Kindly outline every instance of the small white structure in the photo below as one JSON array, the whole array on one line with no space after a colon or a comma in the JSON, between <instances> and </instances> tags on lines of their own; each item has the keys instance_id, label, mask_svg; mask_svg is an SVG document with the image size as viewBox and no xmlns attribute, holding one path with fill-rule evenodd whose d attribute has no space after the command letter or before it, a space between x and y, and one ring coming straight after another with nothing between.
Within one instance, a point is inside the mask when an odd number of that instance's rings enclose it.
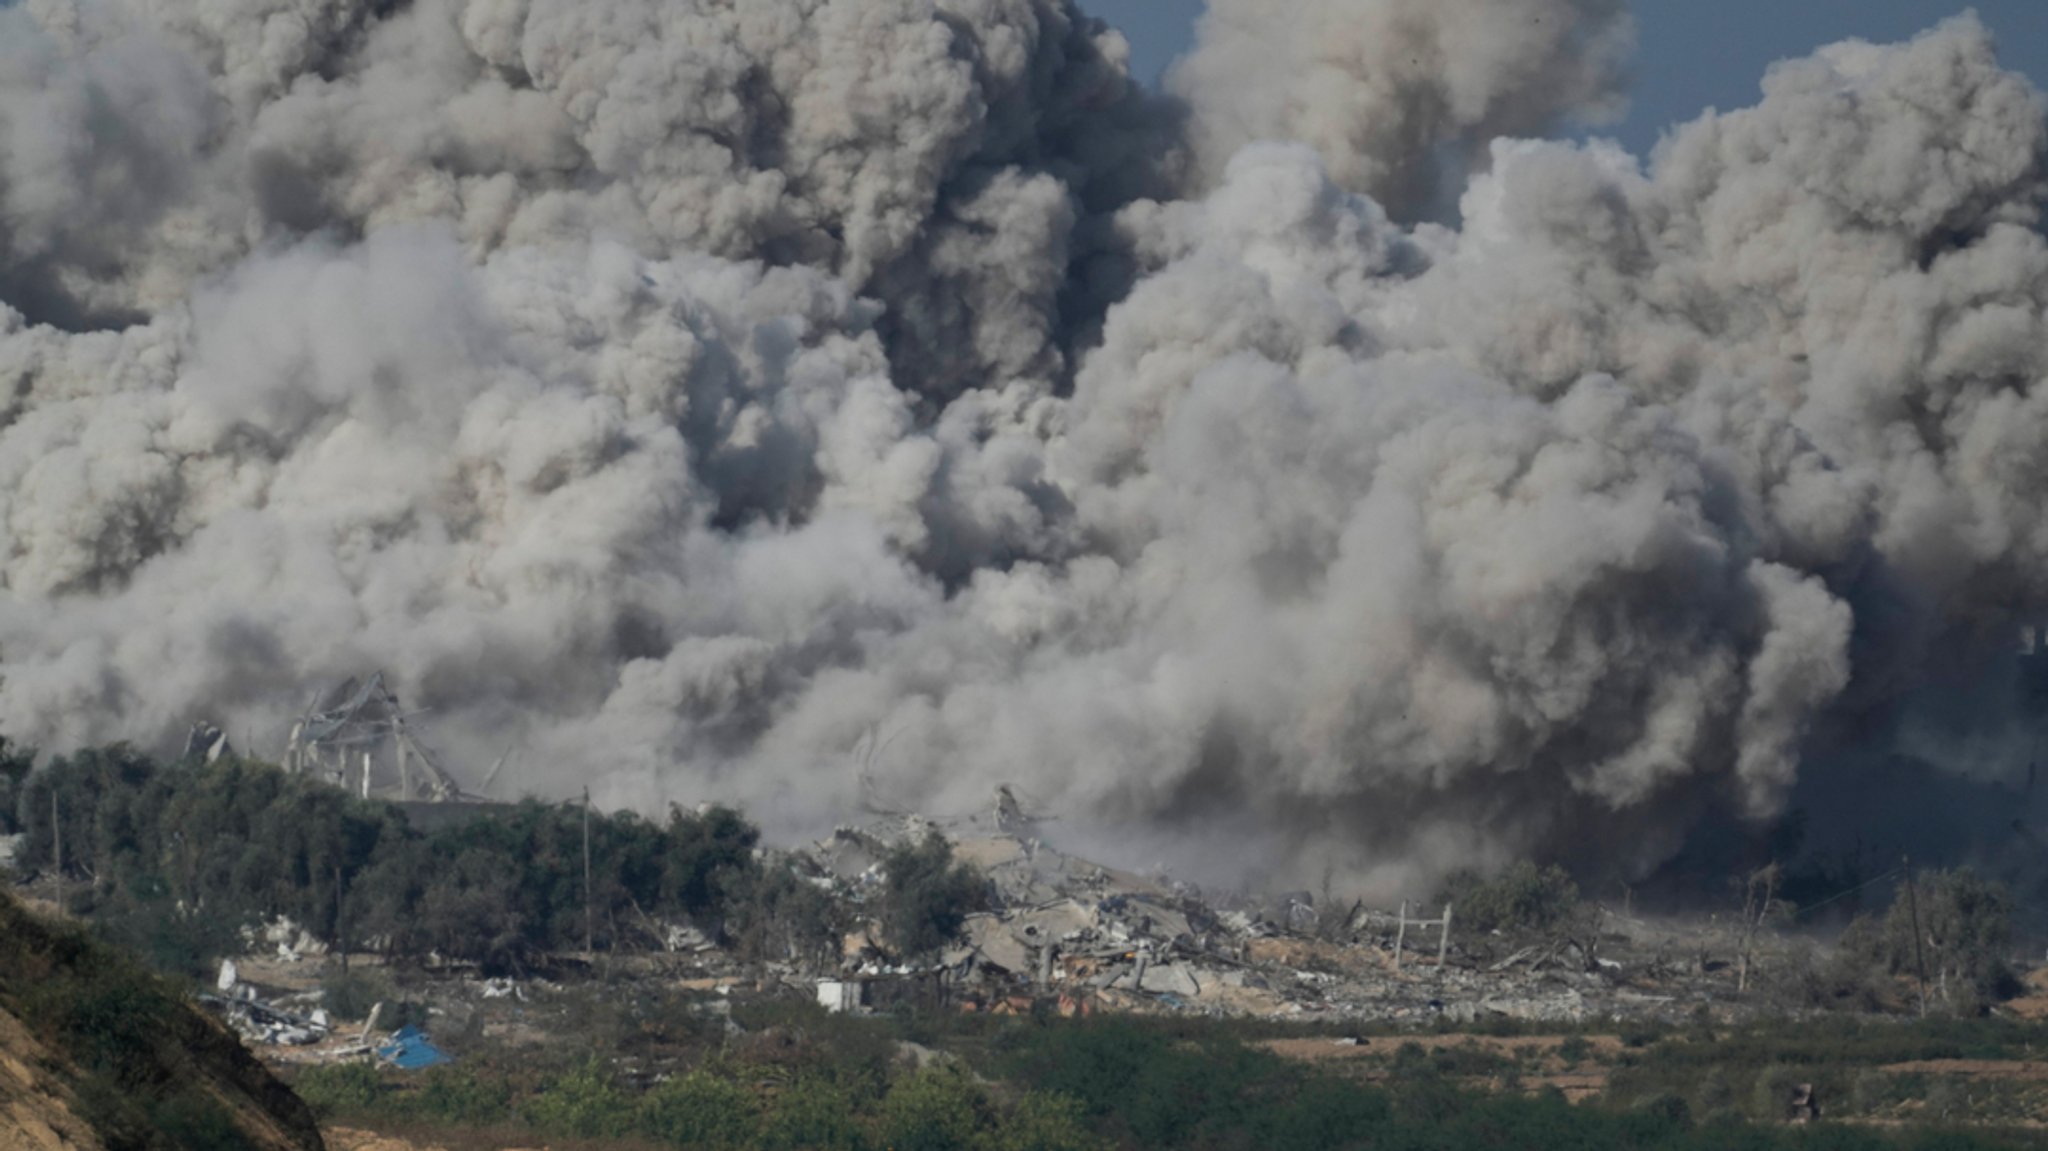
<instances>
[{"instance_id":1,"label":"small white structure","mask_svg":"<svg viewBox=\"0 0 2048 1151\"><path fill-rule=\"evenodd\" d=\"M817 1001L829 1011L836 1013L858 1011L863 1005L862 984L850 981L822 980L817 984Z\"/></svg>"}]
</instances>

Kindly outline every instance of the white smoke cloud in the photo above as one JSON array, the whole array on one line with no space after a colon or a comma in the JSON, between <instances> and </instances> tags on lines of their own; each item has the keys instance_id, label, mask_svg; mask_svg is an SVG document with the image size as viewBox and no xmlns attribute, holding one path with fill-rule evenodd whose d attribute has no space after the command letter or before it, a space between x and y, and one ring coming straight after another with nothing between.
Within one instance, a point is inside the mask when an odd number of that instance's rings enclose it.
<instances>
[{"instance_id":1,"label":"white smoke cloud","mask_svg":"<svg viewBox=\"0 0 2048 1151\"><path fill-rule=\"evenodd\" d=\"M516 746L515 783L562 795L593 782L612 803L733 798L789 828L845 813L860 785L848 752L869 737L875 788L936 811L972 808L1012 781L1091 834L1281 874L1333 867L1389 885L1473 859L1597 847L1652 866L1706 808L1772 814L1831 732L1993 673L2018 627L2043 612L2048 252L2040 233L2043 100L1964 18L1902 46L1842 45L1772 70L1760 105L1676 128L1646 165L1611 145L1498 140L1611 104L1629 29L1618 2L1336 0L1263 15L1217 0L1172 105L1130 85L1121 38L1061 0L784 0L760 4L416 0L404 6L46 0L0 13L0 732L56 750L111 737L170 742L202 715L266 750L316 689L382 667L462 769ZM1404 225L1470 163L1458 226Z\"/></svg>"}]
</instances>

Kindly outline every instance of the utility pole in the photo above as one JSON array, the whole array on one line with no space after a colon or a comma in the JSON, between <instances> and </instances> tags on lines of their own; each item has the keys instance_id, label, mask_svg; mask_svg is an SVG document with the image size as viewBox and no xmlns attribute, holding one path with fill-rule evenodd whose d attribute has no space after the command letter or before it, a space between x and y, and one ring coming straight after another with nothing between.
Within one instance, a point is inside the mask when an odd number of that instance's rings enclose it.
<instances>
[{"instance_id":1,"label":"utility pole","mask_svg":"<svg viewBox=\"0 0 2048 1151\"><path fill-rule=\"evenodd\" d=\"M345 974L348 970L348 940L345 928L343 882L343 871L340 864L335 864L336 917L335 940L340 951L341 969Z\"/></svg>"},{"instance_id":2,"label":"utility pole","mask_svg":"<svg viewBox=\"0 0 2048 1151\"><path fill-rule=\"evenodd\" d=\"M1909 857L1901 857L1907 890L1914 940L1914 946L1919 986L1920 1004L1920 1015L1924 1018L1927 1008L1927 980L1921 928L1917 908L1917 897Z\"/></svg>"},{"instance_id":3,"label":"utility pole","mask_svg":"<svg viewBox=\"0 0 2048 1151\"><path fill-rule=\"evenodd\" d=\"M52 827L54 840L54 869L57 886L57 903L60 917L67 913L67 904L64 880L63 851L61 823L58 792L53 778L51 792Z\"/></svg>"},{"instance_id":4,"label":"utility pole","mask_svg":"<svg viewBox=\"0 0 2048 1151\"><path fill-rule=\"evenodd\" d=\"M586 923L586 960L594 959L594 944L590 833L590 800L587 786L583 793L583 852Z\"/></svg>"}]
</instances>

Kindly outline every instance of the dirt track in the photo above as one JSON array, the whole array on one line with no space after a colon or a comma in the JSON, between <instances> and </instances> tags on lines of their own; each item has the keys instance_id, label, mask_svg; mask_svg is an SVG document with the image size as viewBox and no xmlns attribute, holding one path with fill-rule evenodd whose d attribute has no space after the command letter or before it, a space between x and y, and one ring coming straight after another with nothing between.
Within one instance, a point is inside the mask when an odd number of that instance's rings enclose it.
<instances>
[{"instance_id":1,"label":"dirt track","mask_svg":"<svg viewBox=\"0 0 2048 1151\"><path fill-rule=\"evenodd\" d=\"M1608 1073L1598 1061L1610 1058L1623 1048L1619 1038L1612 1036L1582 1036L1590 1059L1582 1065L1567 1066L1557 1051L1569 1040L1555 1036L1502 1037L1451 1035L1374 1037L1343 1043L1330 1039L1282 1039L1266 1041L1262 1046L1283 1058L1328 1066L1356 1063L1345 1071L1367 1082L1383 1079L1390 1073L1385 1065L1403 1045L1413 1043L1432 1053L1447 1050L1472 1049L1517 1060L1540 1059L1540 1068L1519 1076L1522 1091L1555 1087L1574 1103L1598 1094L1607 1087ZM1502 1090L1507 1085L1496 1077L1484 1080L1489 1089Z\"/></svg>"}]
</instances>

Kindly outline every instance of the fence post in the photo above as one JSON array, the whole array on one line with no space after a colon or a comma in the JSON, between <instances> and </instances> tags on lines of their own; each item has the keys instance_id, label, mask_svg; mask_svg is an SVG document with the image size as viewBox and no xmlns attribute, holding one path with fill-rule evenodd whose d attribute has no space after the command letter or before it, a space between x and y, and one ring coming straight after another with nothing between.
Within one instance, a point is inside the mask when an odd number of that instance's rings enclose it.
<instances>
[{"instance_id":1,"label":"fence post","mask_svg":"<svg viewBox=\"0 0 2048 1151\"><path fill-rule=\"evenodd\" d=\"M1444 907L1441 927L1440 942L1437 963L1439 973L1444 968L1447 958L1448 939L1452 924L1453 907L1448 902Z\"/></svg>"},{"instance_id":2,"label":"fence post","mask_svg":"<svg viewBox=\"0 0 2048 1151\"><path fill-rule=\"evenodd\" d=\"M1408 903L1405 899L1400 906L1399 918L1394 953L1394 971L1399 972L1402 965L1403 948L1405 939L1405 930L1407 925Z\"/></svg>"}]
</instances>

